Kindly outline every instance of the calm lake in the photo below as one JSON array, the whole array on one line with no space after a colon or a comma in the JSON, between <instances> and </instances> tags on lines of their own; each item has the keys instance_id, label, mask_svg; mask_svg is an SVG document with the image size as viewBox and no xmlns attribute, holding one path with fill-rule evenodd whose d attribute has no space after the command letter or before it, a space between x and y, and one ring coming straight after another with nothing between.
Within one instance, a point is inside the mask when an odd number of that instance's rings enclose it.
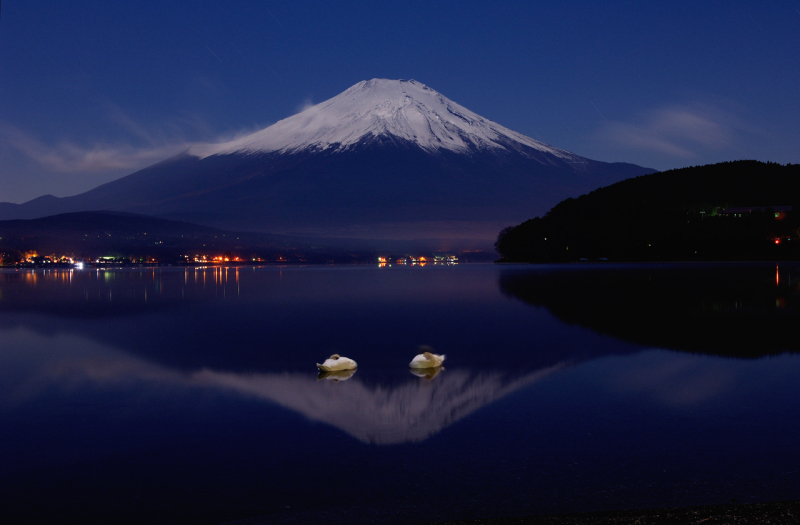
<instances>
[{"instance_id":1,"label":"calm lake","mask_svg":"<svg viewBox=\"0 0 800 525\"><path fill-rule=\"evenodd\" d=\"M379 267L251 267L84 270L9 270L0 272L0 501L4 523L42 521L212 523L260 517L259 523L427 523L458 519L700 504L800 500L800 264L774 264ZM315 365L335 352L358 361L358 370L349 377L319 377ZM413 374L407 365L423 344L448 357L439 373Z\"/></svg>"}]
</instances>

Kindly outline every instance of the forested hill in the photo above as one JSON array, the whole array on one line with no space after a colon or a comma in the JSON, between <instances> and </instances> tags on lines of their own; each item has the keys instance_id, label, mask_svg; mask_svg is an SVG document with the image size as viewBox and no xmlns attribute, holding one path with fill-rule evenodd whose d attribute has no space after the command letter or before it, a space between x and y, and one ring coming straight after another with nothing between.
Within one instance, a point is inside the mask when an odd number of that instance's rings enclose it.
<instances>
[{"instance_id":1,"label":"forested hill","mask_svg":"<svg viewBox=\"0 0 800 525\"><path fill-rule=\"evenodd\" d=\"M495 246L503 261L554 262L588 260L645 261L672 260L773 260L800 259L800 165L784 165L754 161L736 161L667 171L625 180L579 197L563 200L546 214L500 231ZM745 207L754 209L734 216L722 212L733 207ZM776 214L776 209L791 205L793 212Z\"/></svg>"}]
</instances>

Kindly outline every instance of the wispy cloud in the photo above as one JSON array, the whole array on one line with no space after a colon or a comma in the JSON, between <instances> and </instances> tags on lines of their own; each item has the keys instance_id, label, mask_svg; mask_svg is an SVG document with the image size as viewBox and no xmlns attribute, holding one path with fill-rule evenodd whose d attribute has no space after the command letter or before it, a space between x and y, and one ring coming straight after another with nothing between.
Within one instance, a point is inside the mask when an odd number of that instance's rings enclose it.
<instances>
[{"instance_id":1,"label":"wispy cloud","mask_svg":"<svg viewBox=\"0 0 800 525\"><path fill-rule=\"evenodd\" d=\"M664 154L687 159L698 156L705 152L723 150L732 146L746 126L736 117L730 113L713 107L693 107L676 105L652 110L631 121L612 121L604 122L597 134L599 140L613 147Z\"/></svg>"},{"instance_id":2,"label":"wispy cloud","mask_svg":"<svg viewBox=\"0 0 800 525\"><path fill-rule=\"evenodd\" d=\"M309 96L308 98L304 99L303 102L296 107L296 112L298 113L310 108L314 106L315 104Z\"/></svg>"},{"instance_id":3,"label":"wispy cloud","mask_svg":"<svg viewBox=\"0 0 800 525\"><path fill-rule=\"evenodd\" d=\"M197 145L230 141L256 131L266 126L254 126L221 134L215 134L209 125L200 119L186 119L156 126L147 126L132 118L118 107L112 104L105 104L104 118L115 131L116 140L104 142L80 142L62 139L54 143L45 142L33 134L12 125L0 122L0 144L12 149L33 161L49 172L76 173L92 173L115 172L139 169L170 157ZM188 136L207 138L207 140L192 139Z\"/></svg>"},{"instance_id":4,"label":"wispy cloud","mask_svg":"<svg viewBox=\"0 0 800 525\"><path fill-rule=\"evenodd\" d=\"M108 144L81 145L67 141L62 141L55 145L48 145L31 135L13 126L0 124L0 140L49 170L63 172L97 172L130 169L135 169L170 157L191 146L193 144L179 141L157 145L150 144L139 146L124 143Z\"/></svg>"}]
</instances>

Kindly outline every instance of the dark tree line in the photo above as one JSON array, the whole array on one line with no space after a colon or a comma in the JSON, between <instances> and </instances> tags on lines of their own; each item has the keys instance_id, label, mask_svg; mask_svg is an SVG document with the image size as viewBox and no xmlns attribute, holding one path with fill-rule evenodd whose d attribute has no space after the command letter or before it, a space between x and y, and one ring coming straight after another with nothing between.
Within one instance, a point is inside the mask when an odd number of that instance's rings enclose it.
<instances>
[{"instance_id":1,"label":"dark tree line","mask_svg":"<svg viewBox=\"0 0 800 525\"><path fill-rule=\"evenodd\" d=\"M784 165L752 161L738 161L667 171L626 180L579 197L563 200L543 217L537 217L501 231L494 246L503 261L556 262L605 259L623 261L694 260L763 260L800 258L800 165ZM722 215L722 210L732 207L761 207L766 209L736 216ZM792 206L794 212L776 217L771 206Z\"/></svg>"}]
</instances>

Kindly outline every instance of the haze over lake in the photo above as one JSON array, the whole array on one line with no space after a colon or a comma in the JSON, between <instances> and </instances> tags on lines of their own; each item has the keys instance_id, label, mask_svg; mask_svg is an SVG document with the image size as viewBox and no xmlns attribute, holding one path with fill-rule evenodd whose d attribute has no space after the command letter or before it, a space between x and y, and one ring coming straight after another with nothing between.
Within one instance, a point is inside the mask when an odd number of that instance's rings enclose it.
<instances>
[{"instance_id":1,"label":"haze over lake","mask_svg":"<svg viewBox=\"0 0 800 525\"><path fill-rule=\"evenodd\" d=\"M793 336L800 316L800 263L707 265L425 266L137 268L81 271L7 270L0 274L0 499L10 522L64 519L217 523L262 515L263 523L336 523L354 519L384 523L412 523L595 510L798 499L800 495L800 396L798 342ZM447 355L443 370L414 374L407 365L423 344ZM356 359L359 368L352 375L319 377L315 365L334 353Z\"/></svg>"}]
</instances>

